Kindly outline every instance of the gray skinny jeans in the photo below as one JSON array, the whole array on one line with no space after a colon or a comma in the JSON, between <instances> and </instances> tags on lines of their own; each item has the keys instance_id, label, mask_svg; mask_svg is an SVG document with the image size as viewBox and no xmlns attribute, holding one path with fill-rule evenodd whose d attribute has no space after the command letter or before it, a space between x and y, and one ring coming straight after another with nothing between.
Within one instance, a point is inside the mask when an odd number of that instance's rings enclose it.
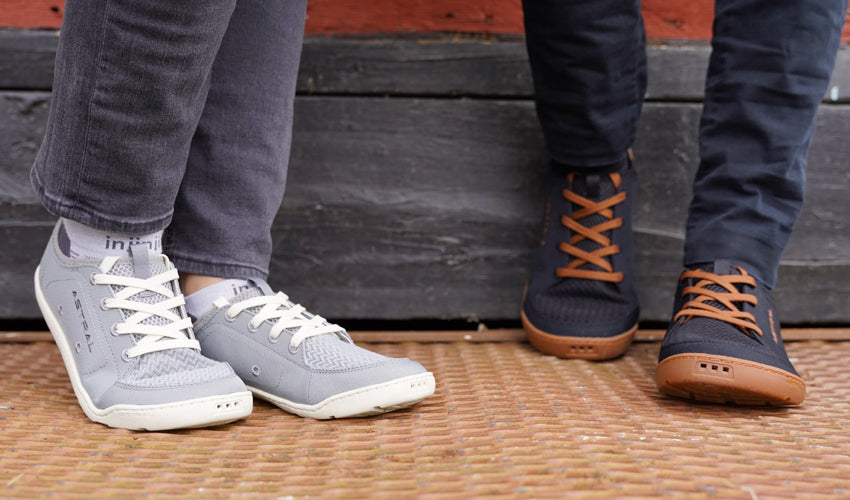
<instances>
[{"instance_id":1,"label":"gray skinny jeans","mask_svg":"<svg viewBox=\"0 0 850 500\"><path fill-rule=\"evenodd\" d=\"M294 92L303 36L307 0L68 0L57 55L51 107L45 136L30 176L35 190L48 212L101 230L134 235L165 229L164 249L182 272L237 278L267 277L272 248L271 225L283 198L291 141Z\"/></svg>"}]
</instances>

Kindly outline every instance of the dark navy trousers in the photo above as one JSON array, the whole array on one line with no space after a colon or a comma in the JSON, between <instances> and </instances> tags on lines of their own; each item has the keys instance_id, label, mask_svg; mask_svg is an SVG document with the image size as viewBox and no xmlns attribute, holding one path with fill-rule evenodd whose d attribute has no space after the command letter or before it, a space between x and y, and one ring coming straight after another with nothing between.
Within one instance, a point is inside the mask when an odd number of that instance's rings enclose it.
<instances>
[{"instance_id":1,"label":"dark navy trousers","mask_svg":"<svg viewBox=\"0 0 850 500\"><path fill-rule=\"evenodd\" d=\"M705 102L699 130L700 159L687 221L684 261L685 266L726 258L744 267L771 288L774 284L780 258L802 206L806 157L814 127L817 108L826 91L835 61L848 0L716 0L711 55L705 87ZM605 167L623 160L634 138L646 85L645 38L639 0L523 0L528 51L534 80L537 110L549 153L555 163L583 169Z\"/></svg>"}]
</instances>

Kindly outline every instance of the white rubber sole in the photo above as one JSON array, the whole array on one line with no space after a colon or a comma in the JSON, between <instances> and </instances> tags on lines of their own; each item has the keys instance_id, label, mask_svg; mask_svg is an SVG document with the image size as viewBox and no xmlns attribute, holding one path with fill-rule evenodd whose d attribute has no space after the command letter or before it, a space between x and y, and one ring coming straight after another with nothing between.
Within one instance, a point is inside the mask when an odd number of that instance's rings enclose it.
<instances>
[{"instance_id":1,"label":"white rubber sole","mask_svg":"<svg viewBox=\"0 0 850 500\"><path fill-rule=\"evenodd\" d=\"M314 405L299 404L252 387L247 387L256 396L272 403L286 411L304 417L319 419L327 419L370 416L409 407L434 394L435 390L435 380L432 373L426 372L391 381L361 388L332 396Z\"/></svg>"},{"instance_id":2,"label":"white rubber sole","mask_svg":"<svg viewBox=\"0 0 850 500\"><path fill-rule=\"evenodd\" d=\"M155 405L138 405L126 404L114 405L103 409L96 407L85 390L75 364L73 355L60 324L53 314L40 288L39 281L40 268L36 268L34 279L36 299L43 316L60 351L74 391L80 405L87 417L93 421L117 428L152 431L211 426L228 423L248 416L252 411L253 399L250 391L244 391Z\"/></svg>"}]
</instances>

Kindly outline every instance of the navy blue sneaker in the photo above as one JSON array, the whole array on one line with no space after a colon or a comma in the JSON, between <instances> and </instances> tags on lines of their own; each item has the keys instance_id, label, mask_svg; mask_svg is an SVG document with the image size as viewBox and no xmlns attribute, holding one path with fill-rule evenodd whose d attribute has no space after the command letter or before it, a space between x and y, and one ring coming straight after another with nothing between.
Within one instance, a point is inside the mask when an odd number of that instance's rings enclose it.
<instances>
[{"instance_id":1,"label":"navy blue sneaker","mask_svg":"<svg viewBox=\"0 0 850 500\"><path fill-rule=\"evenodd\" d=\"M541 242L536 252L523 300L521 318L529 340L538 350L557 357L602 360L618 357L626 351L637 328L639 306L634 284L631 208L636 187L636 176L631 160L627 159L614 171L606 173L551 173L547 179L548 192Z\"/></svg>"},{"instance_id":2,"label":"navy blue sneaker","mask_svg":"<svg viewBox=\"0 0 850 500\"><path fill-rule=\"evenodd\" d=\"M674 308L674 315L662 343L656 374L657 387L664 394L700 401L752 405L798 405L804 400L806 389L805 384L788 359L780 334L779 320L768 288L740 267L732 267L728 260L719 260L711 264L684 271L681 275Z\"/></svg>"}]
</instances>

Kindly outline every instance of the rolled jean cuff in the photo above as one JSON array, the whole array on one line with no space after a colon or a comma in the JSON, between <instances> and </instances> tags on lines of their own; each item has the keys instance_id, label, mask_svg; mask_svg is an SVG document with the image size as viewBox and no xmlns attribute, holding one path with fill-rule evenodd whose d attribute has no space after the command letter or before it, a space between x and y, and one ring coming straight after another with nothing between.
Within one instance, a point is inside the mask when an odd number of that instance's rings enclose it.
<instances>
[{"instance_id":1,"label":"rolled jean cuff","mask_svg":"<svg viewBox=\"0 0 850 500\"><path fill-rule=\"evenodd\" d=\"M561 161L557 159L552 159L551 164L552 171L561 172L567 172L574 171L584 173L606 173L619 170L629 157L628 150L624 150L621 154L611 155L612 160L608 162L606 156L601 159L595 158L592 160L578 161L574 158L567 161Z\"/></svg>"},{"instance_id":2,"label":"rolled jean cuff","mask_svg":"<svg viewBox=\"0 0 850 500\"><path fill-rule=\"evenodd\" d=\"M247 264L238 264L230 263L226 264L206 262L167 252L168 256L181 274L194 274L219 277L231 279L241 279L260 278L266 281L269 273L268 269L263 269Z\"/></svg>"},{"instance_id":3,"label":"rolled jean cuff","mask_svg":"<svg viewBox=\"0 0 850 500\"><path fill-rule=\"evenodd\" d=\"M728 259L736 266L740 266L768 287L772 289L776 284L778 269L783 249L769 242L761 240L752 236L738 233L727 230L721 231L708 230L699 235L689 234L685 243L684 262L685 267L703 263L712 262L718 259Z\"/></svg>"},{"instance_id":4,"label":"rolled jean cuff","mask_svg":"<svg viewBox=\"0 0 850 500\"><path fill-rule=\"evenodd\" d=\"M47 212L58 217L62 217L101 231L105 231L128 235L143 235L163 230L170 224L173 214L173 209L154 219L134 219L125 217L117 218L112 217L108 214L101 213L89 207L82 207L77 203L73 203L47 192L43 184L38 177L37 169L31 169L31 183L38 198Z\"/></svg>"}]
</instances>

